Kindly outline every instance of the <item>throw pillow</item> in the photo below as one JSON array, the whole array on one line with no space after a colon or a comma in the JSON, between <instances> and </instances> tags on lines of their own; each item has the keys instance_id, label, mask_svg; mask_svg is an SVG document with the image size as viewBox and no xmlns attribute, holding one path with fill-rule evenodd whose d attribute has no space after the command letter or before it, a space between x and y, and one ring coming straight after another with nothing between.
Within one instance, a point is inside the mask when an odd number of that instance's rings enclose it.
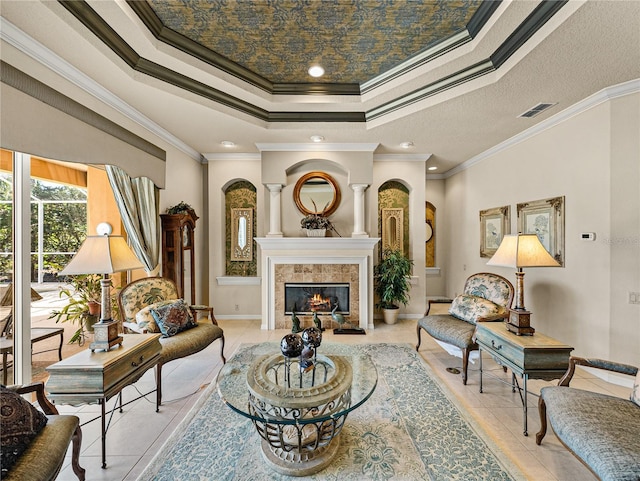
<instances>
[{"instance_id":1,"label":"throw pillow","mask_svg":"<svg viewBox=\"0 0 640 481\"><path fill-rule=\"evenodd\" d=\"M1 385L0 390L0 462L2 478L8 473L32 441L47 423L47 417L30 403L15 392Z\"/></svg>"},{"instance_id":2,"label":"throw pillow","mask_svg":"<svg viewBox=\"0 0 640 481\"><path fill-rule=\"evenodd\" d=\"M159 333L161 332L151 312L152 309L154 309L175 303L178 299L172 299L168 300L164 300L148 305L136 313L135 319L138 329L136 330L145 331L151 333Z\"/></svg>"},{"instance_id":3,"label":"throw pillow","mask_svg":"<svg viewBox=\"0 0 640 481\"><path fill-rule=\"evenodd\" d=\"M630 400L639 406L640 406L640 369L639 369L636 375L636 376L630 398Z\"/></svg>"},{"instance_id":4,"label":"throw pillow","mask_svg":"<svg viewBox=\"0 0 640 481\"><path fill-rule=\"evenodd\" d=\"M454 299L449 310L450 315L474 324L479 320L488 321L504 318L507 313L506 308L481 297L465 294L461 294Z\"/></svg>"},{"instance_id":5,"label":"throw pillow","mask_svg":"<svg viewBox=\"0 0 640 481\"><path fill-rule=\"evenodd\" d=\"M187 305L182 298L176 301L160 307L152 308L150 311L157 325L164 337L170 337L178 333L196 326L196 324Z\"/></svg>"}]
</instances>

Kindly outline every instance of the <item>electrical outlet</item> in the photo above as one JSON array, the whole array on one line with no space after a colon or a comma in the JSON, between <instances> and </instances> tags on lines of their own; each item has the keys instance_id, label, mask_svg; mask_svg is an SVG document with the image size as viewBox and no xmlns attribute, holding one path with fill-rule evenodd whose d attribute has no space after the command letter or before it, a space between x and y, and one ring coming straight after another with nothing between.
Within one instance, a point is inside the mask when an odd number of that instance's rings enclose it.
<instances>
[{"instance_id":1,"label":"electrical outlet","mask_svg":"<svg viewBox=\"0 0 640 481\"><path fill-rule=\"evenodd\" d=\"M631 292L630 290L629 295L629 304L640 304L640 292Z\"/></svg>"},{"instance_id":2,"label":"electrical outlet","mask_svg":"<svg viewBox=\"0 0 640 481\"><path fill-rule=\"evenodd\" d=\"M239 305L237 304L235 304L235 311L239 311Z\"/></svg>"}]
</instances>

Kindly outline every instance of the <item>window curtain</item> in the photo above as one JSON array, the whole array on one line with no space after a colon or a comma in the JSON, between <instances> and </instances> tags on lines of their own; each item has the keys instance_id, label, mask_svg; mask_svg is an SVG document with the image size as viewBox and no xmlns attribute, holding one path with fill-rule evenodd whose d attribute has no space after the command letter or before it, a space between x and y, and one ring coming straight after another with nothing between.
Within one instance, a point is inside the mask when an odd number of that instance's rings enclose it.
<instances>
[{"instance_id":1,"label":"window curtain","mask_svg":"<svg viewBox=\"0 0 640 481\"><path fill-rule=\"evenodd\" d=\"M132 178L123 170L117 166L107 165L106 170L124 226L132 248L137 256L144 265L147 275L154 275L159 263L160 226L159 219L159 190L149 178L145 177Z\"/></svg>"}]
</instances>

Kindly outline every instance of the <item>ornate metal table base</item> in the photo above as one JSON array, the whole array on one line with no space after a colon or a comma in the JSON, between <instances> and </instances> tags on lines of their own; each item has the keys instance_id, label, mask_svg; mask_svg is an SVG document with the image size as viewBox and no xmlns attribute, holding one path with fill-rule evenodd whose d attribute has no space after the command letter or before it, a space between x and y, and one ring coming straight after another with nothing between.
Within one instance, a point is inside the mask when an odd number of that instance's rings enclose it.
<instances>
[{"instance_id":1,"label":"ornate metal table base","mask_svg":"<svg viewBox=\"0 0 640 481\"><path fill-rule=\"evenodd\" d=\"M331 462L338 451L340 444L340 438L336 435L328 445L300 453L291 451L287 451L281 448L275 448L269 444L269 442L263 439L262 446L263 457L268 464L276 471L282 474L293 476L307 476L320 471L327 467Z\"/></svg>"},{"instance_id":2,"label":"ornate metal table base","mask_svg":"<svg viewBox=\"0 0 640 481\"><path fill-rule=\"evenodd\" d=\"M255 426L262 439L263 458L278 472L292 476L306 476L322 470L329 465L339 448L339 435L346 419L351 401L352 367L340 356L329 358L319 355L314 361L314 370L291 369L290 362L278 354L258 359L249 369L247 379L250 393L248 407ZM291 380L289 372L297 373L298 379Z\"/></svg>"}]
</instances>

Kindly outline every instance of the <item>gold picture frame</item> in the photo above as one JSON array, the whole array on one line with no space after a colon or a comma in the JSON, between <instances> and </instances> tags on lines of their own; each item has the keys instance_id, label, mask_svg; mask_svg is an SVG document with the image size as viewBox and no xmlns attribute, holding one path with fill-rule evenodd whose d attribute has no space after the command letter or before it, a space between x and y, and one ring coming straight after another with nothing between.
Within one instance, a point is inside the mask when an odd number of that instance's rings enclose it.
<instances>
[{"instance_id":1,"label":"gold picture frame","mask_svg":"<svg viewBox=\"0 0 640 481\"><path fill-rule=\"evenodd\" d=\"M508 205L480 211L479 215L480 219L480 257L492 257L498 248L505 234L510 234L511 230L510 211L510 206Z\"/></svg>"},{"instance_id":2,"label":"gold picture frame","mask_svg":"<svg viewBox=\"0 0 640 481\"><path fill-rule=\"evenodd\" d=\"M554 259L564 268L565 220L564 222L565 196L551 198L517 204L518 228L519 233L528 234L537 234L540 241L545 248Z\"/></svg>"}]
</instances>

